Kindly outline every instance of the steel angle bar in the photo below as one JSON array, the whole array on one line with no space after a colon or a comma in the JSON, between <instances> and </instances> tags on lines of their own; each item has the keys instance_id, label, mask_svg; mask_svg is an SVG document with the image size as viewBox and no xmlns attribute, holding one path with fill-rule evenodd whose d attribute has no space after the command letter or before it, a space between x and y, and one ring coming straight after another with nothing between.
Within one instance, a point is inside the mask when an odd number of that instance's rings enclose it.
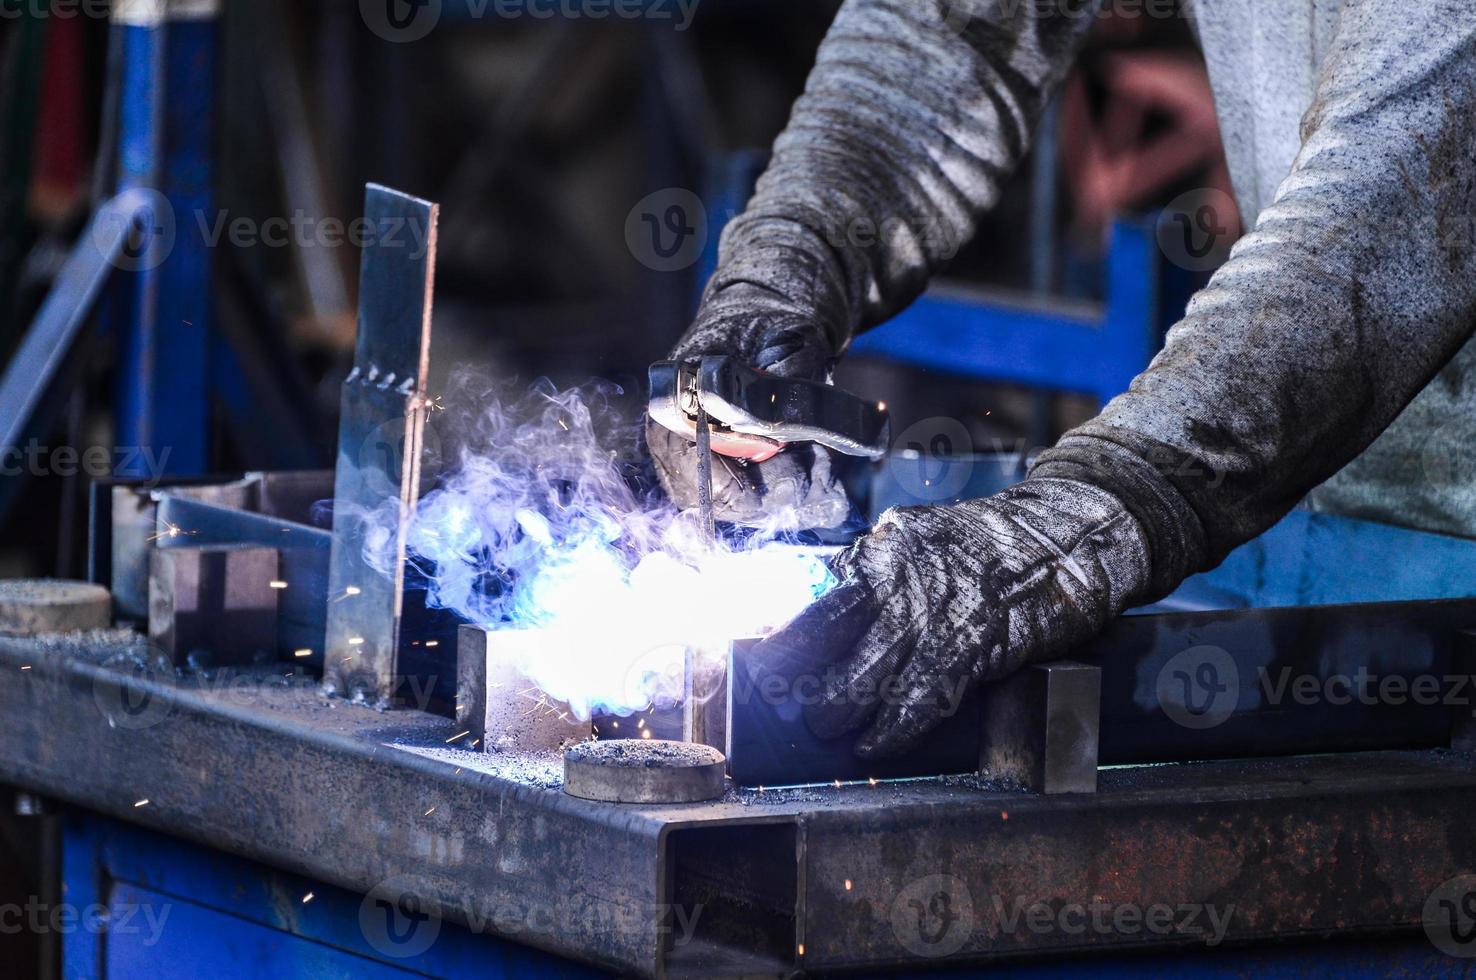
<instances>
[{"instance_id":1,"label":"steel angle bar","mask_svg":"<svg viewBox=\"0 0 1476 980\"><path fill-rule=\"evenodd\" d=\"M438 206L377 185L369 185L365 212L370 236L362 254L356 361L342 388L327 615L325 685L339 695L378 703L392 700L396 681L408 519L418 500L426 395Z\"/></svg>"}]
</instances>

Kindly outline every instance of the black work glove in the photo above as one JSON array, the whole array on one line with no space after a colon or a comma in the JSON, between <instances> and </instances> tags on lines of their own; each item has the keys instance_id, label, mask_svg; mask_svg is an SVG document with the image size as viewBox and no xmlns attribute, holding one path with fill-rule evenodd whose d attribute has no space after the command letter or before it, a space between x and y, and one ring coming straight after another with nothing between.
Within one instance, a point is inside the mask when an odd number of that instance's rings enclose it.
<instances>
[{"instance_id":1,"label":"black work glove","mask_svg":"<svg viewBox=\"0 0 1476 980\"><path fill-rule=\"evenodd\" d=\"M767 287L740 280L724 288L709 289L695 322L670 355L670 360L696 360L709 355L732 355L742 362L781 377L827 381L836 353L827 328L814 314ZM777 530L833 529L844 523L849 513L849 499L832 469L830 453L822 447L807 444L790 446L769 460L756 463L713 454L712 493L716 519ZM697 505L698 449L693 441L648 419L646 437L659 479L677 507L689 510Z\"/></svg>"},{"instance_id":2,"label":"black work glove","mask_svg":"<svg viewBox=\"0 0 1476 980\"><path fill-rule=\"evenodd\" d=\"M825 671L820 702L804 709L807 722L816 735L830 739L870 726L856 746L860 756L899 755L942 720L946 709L979 683L1001 677L1026 664L1060 656L1099 631L1149 587L1149 548L1140 524L1111 492L1069 479L1033 478L990 498L949 506L890 509L874 530L835 560L841 584L756 649L755 656L792 676L849 658L837 670ZM883 693L890 686L902 692L890 698Z\"/></svg>"}]
</instances>

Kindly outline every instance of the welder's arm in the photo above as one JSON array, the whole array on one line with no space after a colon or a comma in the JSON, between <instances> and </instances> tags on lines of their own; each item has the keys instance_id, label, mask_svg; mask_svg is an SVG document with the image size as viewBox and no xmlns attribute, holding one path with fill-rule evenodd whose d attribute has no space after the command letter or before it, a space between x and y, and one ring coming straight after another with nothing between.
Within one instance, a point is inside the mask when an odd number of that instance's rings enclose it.
<instances>
[{"instance_id":1,"label":"welder's arm","mask_svg":"<svg viewBox=\"0 0 1476 980\"><path fill-rule=\"evenodd\" d=\"M1215 566L1234 547L1271 526L1313 488L1367 447L1471 336L1476 317L1476 8L1464 0L1408 4L1379 0L1348 0L1303 131L1304 147L1276 199L1169 335L1166 348L1124 394L1038 459L1027 482L995 498L954 507L909 509L890 514L842 560L849 584L769 641L776 659L856 653L810 718L816 730L831 734L871 725L860 746L875 752L900 751L940 720L949 684L991 679L1030 661L1059 656L1129 605L1162 597L1189 574ZM865 697L893 673L908 681L908 694L895 704Z\"/></svg>"},{"instance_id":2,"label":"welder's arm","mask_svg":"<svg viewBox=\"0 0 1476 980\"><path fill-rule=\"evenodd\" d=\"M1093 24L1099 0L846 0L819 52L817 64L747 208L724 232L718 266L694 323L672 353L675 359L734 353L747 363L786 376L823 379L855 333L897 314L923 290L930 276L973 236L979 216L996 202L1002 183L1024 155L1036 121ZM821 452L813 481L810 453L785 453L759 466L716 466L714 494L720 517L758 522L794 504L822 512L837 493ZM653 425L647 434L662 480L679 504L695 503L695 454L687 440Z\"/></svg>"}]
</instances>

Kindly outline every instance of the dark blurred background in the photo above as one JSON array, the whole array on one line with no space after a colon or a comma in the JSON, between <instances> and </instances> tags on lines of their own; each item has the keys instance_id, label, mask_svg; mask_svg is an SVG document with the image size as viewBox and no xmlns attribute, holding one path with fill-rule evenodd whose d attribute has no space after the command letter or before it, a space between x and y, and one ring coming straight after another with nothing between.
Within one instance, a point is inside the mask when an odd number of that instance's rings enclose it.
<instances>
[{"instance_id":1,"label":"dark blurred background","mask_svg":"<svg viewBox=\"0 0 1476 980\"><path fill-rule=\"evenodd\" d=\"M447 0L424 38L388 40L369 0L225 0L202 114L161 137L189 142L199 120L209 120L211 214L257 222L296 215L347 222L361 214L365 182L377 181L442 203L432 363L437 386L461 362L487 363L496 374L572 384L597 376L634 386L683 330L715 245L686 268L658 272L628 243L627 223L639 201L670 188L688 188L708 202L711 239L748 184L801 89L836 0L701 0L687 31L665 18L499 17L493 4ZM1105 16L1049 118L1042 146L1020 171L978 240L957 258L948 285L990 312L1031 305L1068 319L1118 315L1129 300L1113 295L1115 225L1126 217L1148 221L1183 195L1229 190L1206 77L1182 17ZM55 2L0 0L0 361L16 349L46 302L83 304L56 281L96 209L116 191L129 162L118 146L134 99L176 98L188 73L168 90L128 91L129 48L105 16L61 16ZM339 388L351 362L359 254L351 247L256 245L211 249L211 348L245 348L272 395L259 411L209 395L204 407L154 391L155 412L199 415L207 451L195 471L332 467ZM842 383L890 403L898 432L933 416L960 420L975 449L1042 444L1094 412L1105 393L946 370L937 359L869 355L847 364ZM46 387L44 409L25 428L42 446L112 447L140 384L123 355L127 328L103 295L69 357L66 379ZM86 477L43 466L6 477L0 528L0 576L84 573ZM1142 260L1167 270L1133 314L1165 327L1208 269L1156 253ZM199 234L194 217L179 217L178 235Z\"/></svg>"}]
</instances>

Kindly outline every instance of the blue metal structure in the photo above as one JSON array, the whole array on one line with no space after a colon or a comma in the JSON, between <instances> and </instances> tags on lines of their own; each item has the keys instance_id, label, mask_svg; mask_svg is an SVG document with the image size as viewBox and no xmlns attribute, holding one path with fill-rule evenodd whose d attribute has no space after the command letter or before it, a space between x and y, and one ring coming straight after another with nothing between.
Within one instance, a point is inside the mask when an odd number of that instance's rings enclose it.
<instances>
[{"instance_id":1,"label":"blue metal structure","mask_svg":"<svg viewBox=\"0 0 1476 980\"><path fill-rule=\"evenodd\" d=\"M157 192L155 214L141 229L141 246L131 258L135 274L128 282L121 321L119 382L116 417L116 445L152 448L159 459L167 449L166 474L123 472L118 475L135 477L200 474L208 464L210 352L214 318L211 255L204 235L195 233L197 216L211 216L214 197L213 111L219 37L218 4L126 4L114 17L123 55L119 124L119 190L143 188Z\"/></svg>"},{"instance_id":2,"label":"blue metal structure","mask_svg":"<svg viewBox=\"0 0 1476 980\"><path fill-rule=\"evenodd\" d=\"M1095 395L1102 403L1125 390L1133 377L1143 370L1162 344L1161 294L1163 260L1154 241L1154 221L1144 218L1118 220L1112 227L1108 257L1107 299L1100 312L1091 305L1029 300L1013 301L994 295L942 287L933 289L895 319L860 336L851 347L852 354L874 356L967 377Z\"/></svg>"}]
</instances>

